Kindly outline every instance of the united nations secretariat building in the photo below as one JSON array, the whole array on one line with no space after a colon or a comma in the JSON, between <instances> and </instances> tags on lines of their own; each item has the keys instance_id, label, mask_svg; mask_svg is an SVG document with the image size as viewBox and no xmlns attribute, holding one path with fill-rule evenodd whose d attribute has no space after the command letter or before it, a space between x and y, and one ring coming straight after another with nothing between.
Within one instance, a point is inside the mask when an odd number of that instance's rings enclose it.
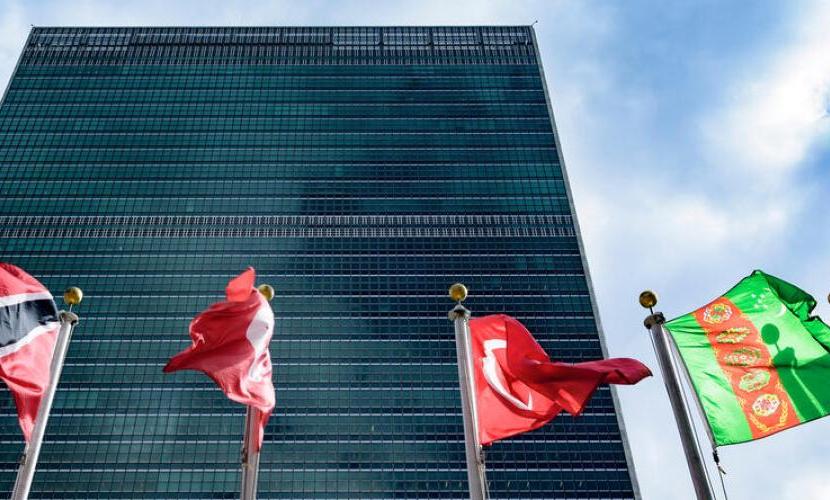
<instances>
[{"instance_id":1,"label":"united nations secretariat building","mask_svg":"<svg viewBox=\"0 0 830 500\"><path fill-rule=\"evenodd\" d=\"M206 376L193 372L163 375L164 362L189 344L187 328L194 315L221 298L226 282L250 264L274 289L275 331L271 347L278 404L266 430L259 475L260 499L463 499L467 494L464 442L448 285L462 280L471 290L466 305L475 314L508 313L520 318L555 359L573 362L603 357L603 347L537 45L532 27L32 28L0 108L0 258L24 268L56 293L73 284L86 293L57 394L32 491L32 499L237 499L243 407L228 401ZM633 498L638 492L614 396L603 386L579 419L564 415L540 430L493 444L486 454L492 499L582 498ZM4 387L0 396L0 492L11 491L23 445L13 402Z\"/></svg>"}]
</instances>

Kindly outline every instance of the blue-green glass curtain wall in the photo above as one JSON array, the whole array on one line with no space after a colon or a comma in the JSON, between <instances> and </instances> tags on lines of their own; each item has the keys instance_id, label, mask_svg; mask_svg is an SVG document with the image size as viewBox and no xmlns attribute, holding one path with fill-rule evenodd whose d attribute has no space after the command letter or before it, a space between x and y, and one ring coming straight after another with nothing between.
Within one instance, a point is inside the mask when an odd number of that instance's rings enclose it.
<instances>
[{"instance_id":1,"label":"blue-green glass curtain wall","mask_svg":"<svg viewBox=\"0 0 830 500\"><path fill-rule=\"evenodd\" d=\"M33 498L235 498L244 408L228 402L206 377L196 373L161 374L166 359L188 345L187 326L192 316L220 297L227 280L250 264L275 290L276 332L271 346L278 405L267 429L259 479L260 498L464 498L467 487L452 325L446 320L448 284L462 280L472 290L467 305L477 314L508 312L522 319L556 360L576 361L599 358L602 352L531 30L527 27L381 28L33 28L0 110L0 257L29 270L57 294L67 285L81 286L86 294L53 411L33 490ZM492 498L621 498L635 494L611 392L603 387L581 418L562 417L543 429L496 444L486 451ZM11 491L22 443L11 398L4 391L0 396L0 491Z\"/></svg>"}]
</instances>

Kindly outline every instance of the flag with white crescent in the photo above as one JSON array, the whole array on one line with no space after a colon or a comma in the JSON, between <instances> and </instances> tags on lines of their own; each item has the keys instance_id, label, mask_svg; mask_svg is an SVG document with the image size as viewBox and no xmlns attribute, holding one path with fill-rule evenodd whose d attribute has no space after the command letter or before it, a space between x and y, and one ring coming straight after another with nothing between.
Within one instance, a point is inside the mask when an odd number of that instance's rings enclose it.
<instances>
[{"instance_id":1,"label":"flag with white crescent","mask_svg":"<svg viewBox=\"0 0 830 500\"><path fill-rule=\"evenodd\" d=\"M539 428L565 410L574 415L580 414L597 387L602 384L633 384L652 374L648 368L637 360L626 358L605 359L572 364L552 361L526 328L516 319L506 315L492 315L473 319L469 321L474 367L474 377L478 416L478 433L481 444L486 445L493 441Z\"/></svg>"}]
</instances>

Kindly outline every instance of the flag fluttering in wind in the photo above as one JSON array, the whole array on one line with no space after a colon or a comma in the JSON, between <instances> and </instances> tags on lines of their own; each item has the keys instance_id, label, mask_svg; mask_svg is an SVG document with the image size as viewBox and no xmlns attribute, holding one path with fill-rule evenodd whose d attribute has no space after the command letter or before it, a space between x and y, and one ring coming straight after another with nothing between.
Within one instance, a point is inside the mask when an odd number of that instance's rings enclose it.
<instances>
[{"instance_id":1,"label":"flag fluttering in wind","mask_svg":"<svg viewBox=\"0 0 830 500\"><path fill-rule=\"evenodd\" d=\"M18 267L5 263L0 263L0 377L7 385L16 403L20 427L27 442L30 438L41 400L50 380L50 366L60 325L57 309L51 294L41 283Z\"/></svg>"},{"instance_id":2,"label":"flag fluttering in wind","mask_svg":"<svg viewBox=\"0 0 830 500\"><path fill-rule=\"evenodd\" d=\"M814 298L794 285L757 270L723 295L693 312L669 321L664 325L674 339L705 414L716 445L734 444L761 438L828 414L830 410L830 327L811 314L817 303Z\"/></svg>"},{"instance_id":3,"label":"flag fluttering in wind","mask_svg":"<svg viewBox=\"0 0 830 500\"><path fill-rule=\"evenodd\" d=\"M600 384L634 384L651 375L650 369L637 360L625 358L608 359L572 364L552 361L524 326L516 319L506 315L493 315L471 319L469 323L474 364L479 438L481 444L486 445L500 439L539 428L565 410L574 415L580 414L590 398Z\"/></svg>"},{"instance_id":4,"label":"flag fluttering in wind","mask_svg":"<svg viewBox=\"0 0 830 500\"><path fill-rule=\"evenodd\" d=\"M272 366L268 347L273 333L274 317L270 304L254 286L255 272L251 267L230 281L226 289L226 301L215 303L193 320L190 325L191 346L171 359L164 368L165 373L186 369L202 371L215 381L228 398L236 402L259 409L260 425L255 445L257 451L261 448L265 426L275 405L275 394L272 379Z\"/></svg>"}]
</instances>

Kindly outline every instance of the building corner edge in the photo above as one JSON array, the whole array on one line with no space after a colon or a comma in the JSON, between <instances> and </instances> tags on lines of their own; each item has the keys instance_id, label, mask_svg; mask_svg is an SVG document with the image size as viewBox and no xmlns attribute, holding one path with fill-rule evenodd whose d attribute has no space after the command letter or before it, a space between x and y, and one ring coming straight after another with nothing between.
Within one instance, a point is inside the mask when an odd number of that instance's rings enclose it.
<instances>
[{"instance_id":1,"label":"building corner edge","mask_svg":"<svg viewBox=\"0 0 830 500\"><path fill-rule=\"evenodd\" d=\"M554 114L551 98L546 79L534 23L528 27L533 44L533 48L540 76L550 120L556 149L572 219L590 299L603 357L607 358L608 354L604 332L600 318L598 306L579 225L569 179ZM635 500L640 500L642 496L640 490L632 454L629 446L627 433L622 415L619 399L615 387L611 385L610 390L620 433Z\"/></svg>"},{"instance_id":2,"label":"building corner edge","mask_svg":"<svg viewBox=\"0 0 830 500\"><path fill-rule=\"evenodd\" d=\"M30 26L29 32L25 39L24 44L13 69L9 77L8 81L0 98L0 107L4 104L13 80L17 73L25 52L29 45L35 30L39 28L35 26Z\"/></svg>"}]
</instances>

